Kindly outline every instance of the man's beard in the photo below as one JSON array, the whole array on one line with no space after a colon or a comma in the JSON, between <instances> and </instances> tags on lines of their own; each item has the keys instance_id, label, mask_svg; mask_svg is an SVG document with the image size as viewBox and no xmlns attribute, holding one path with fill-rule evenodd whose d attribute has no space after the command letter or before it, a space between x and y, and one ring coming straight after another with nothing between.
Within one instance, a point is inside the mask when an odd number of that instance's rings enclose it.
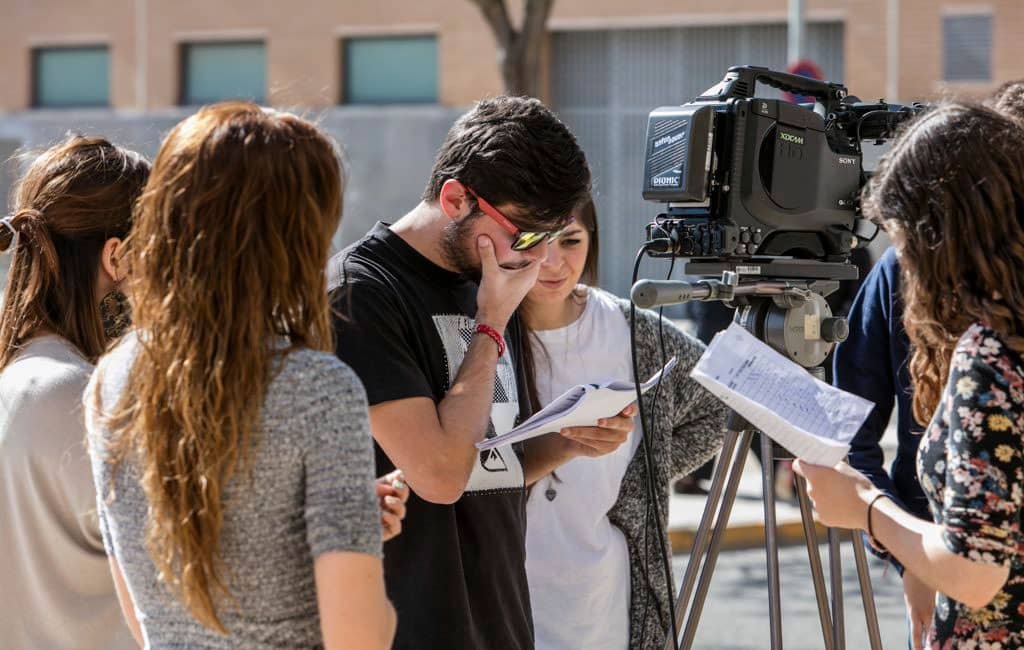
<instances>
[{"instance_id":1,"label":"man's beard","mask_svg":"<svg viewBox=\"0 0 1024 650\"><path fill-rule=\"evenodd\" d=\"M479 284L481 276L481 270L479 264L474 262L470 254L471 246L473 246L472 226L478 215L471 215L464 218L447 223L442 230L441 241L441 250L445 261L459 272Z\"/></svg>"}]
</instances>

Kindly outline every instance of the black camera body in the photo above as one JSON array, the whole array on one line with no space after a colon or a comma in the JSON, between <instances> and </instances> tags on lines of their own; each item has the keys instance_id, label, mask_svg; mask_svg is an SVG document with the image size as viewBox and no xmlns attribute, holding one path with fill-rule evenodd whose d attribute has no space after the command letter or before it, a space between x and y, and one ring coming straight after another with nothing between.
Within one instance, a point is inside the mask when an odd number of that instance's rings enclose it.
<instances>
[{"instance_id":1,"label":"black camera body","mask_svg":"<svg viewBox=\"0 0 1024 650\"><path fill-rule=\"evenodd\" d=\"M648 227L650 255L742 261L760 257L844 262L857 242L860 223L859 194L867 178L862 165L861 139L885 141L900 123L920 111L921 107L861 103L837 83L823 82L753 66L731 67L723 81L686 105L657 108L648 115L643 193L644 199L668 204L668 210ZM796 93L813 96L818 100L813 109L779 100L752 97L758 82Z\"/></svg>"}]
</instances>

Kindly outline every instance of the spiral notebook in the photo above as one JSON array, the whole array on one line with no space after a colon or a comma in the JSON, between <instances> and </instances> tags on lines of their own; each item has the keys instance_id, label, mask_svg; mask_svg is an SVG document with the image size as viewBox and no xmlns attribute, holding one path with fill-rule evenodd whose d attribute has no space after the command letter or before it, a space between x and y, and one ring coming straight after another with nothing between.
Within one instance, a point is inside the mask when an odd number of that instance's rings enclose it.
<instances>
[{"instance_id":1,"label":"spiral notebook","mask_svg":"<svg viewBox=\"0 0 1024 650\"><path fill-rule=\"evenodd\" d=\"M737 324L733 324L715 337L691 373L692 377L754 426L801 459L814 464L831 466L847 457L850 442L874 407L873 403L861 397L831 386L815 378L802 367L786 358Z\"/></svg>"},{"instance_id":2,"label":"spiral notebook","mask_svg":"<svg viewBox=\"0 0 1024 650\"><path fill-rule=\"evenodd\" d=\"M599 419L614 416L636 401L636 391L634 383L617 381L600 384L580 384L566 391L520 425L506 433L476 443L477 449L484 450L525 440L569 427L595 426ZM662 369L641 385L641 392L645 393L657 384L659 380L673 369L678 361L673 356Z\"/></svg>"}]
</instances>

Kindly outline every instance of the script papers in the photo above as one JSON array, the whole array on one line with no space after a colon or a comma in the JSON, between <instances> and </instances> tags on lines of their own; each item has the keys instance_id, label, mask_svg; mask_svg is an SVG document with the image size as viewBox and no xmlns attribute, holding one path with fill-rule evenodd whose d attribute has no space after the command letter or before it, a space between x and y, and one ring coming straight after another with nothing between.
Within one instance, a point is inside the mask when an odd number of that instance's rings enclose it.
<instances>
[{"instance_id":1,"label":"script papers","mask_svg":"<svg viewBox=\"0 0 1024 650\"><path fill-rule=\"evenodd\" d=\"M754 426L801 459L814 464L832 466L846 457L850 441L866 419L874 405L870 401L833 387L813 377L803 368L787 359L734 322L730 327L716 336L690 375Z\"/></svg>"},{"instance_id":2,"label":"script papers","mask_svg":"<svg viewBox=\"0 0 1024 650\"><path fill-rule=\"evenodd\" d=\"M617 381L599 385L595 384L578 385L565 392L517 427L504 434L475 443L478 449L484 450L517 442L569 427L594 427L599 419L614 416L636 400L635 384ZM672 357L661 370L641 385L641 392L645 393L657 384L677 363L676 357Z\"/></svg>"}]
</instances>

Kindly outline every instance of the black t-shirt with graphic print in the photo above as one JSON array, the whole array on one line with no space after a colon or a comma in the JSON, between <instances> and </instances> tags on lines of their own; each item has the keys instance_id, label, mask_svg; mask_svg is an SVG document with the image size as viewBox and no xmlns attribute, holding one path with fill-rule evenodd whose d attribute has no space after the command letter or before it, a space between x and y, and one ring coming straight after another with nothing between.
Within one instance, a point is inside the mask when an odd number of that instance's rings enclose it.
<instances>
[{"instance_id":1,"label":"black t-shirt with graphic print","mask_svg":"<svg viewBox=\"0 0 1024 650\"><path fill-rule=\"evenodd\" d=\"M525 492L521 450L505 447L481 453L462 497L452 505L433 504L411 495L402 534L384 545L384 565L388 594L397 609L398 627L394 648L479 648L524 649L533 647L533 631L525 568ZM370 405L414 397L426 397L440 403L452 384L473 335L477 285L463 276L440 268L421 255L384 224L379 222L368 234L330 260L329 279L339 357L356 371L364 384ZM488 436L504 433L515 426L520 404L514 363L518 350L514 346L499 360ZM395 466L375 443L377 475L391 471ZM419 435L415 429L405 435Z\"/></svg>"}]
</instances>

